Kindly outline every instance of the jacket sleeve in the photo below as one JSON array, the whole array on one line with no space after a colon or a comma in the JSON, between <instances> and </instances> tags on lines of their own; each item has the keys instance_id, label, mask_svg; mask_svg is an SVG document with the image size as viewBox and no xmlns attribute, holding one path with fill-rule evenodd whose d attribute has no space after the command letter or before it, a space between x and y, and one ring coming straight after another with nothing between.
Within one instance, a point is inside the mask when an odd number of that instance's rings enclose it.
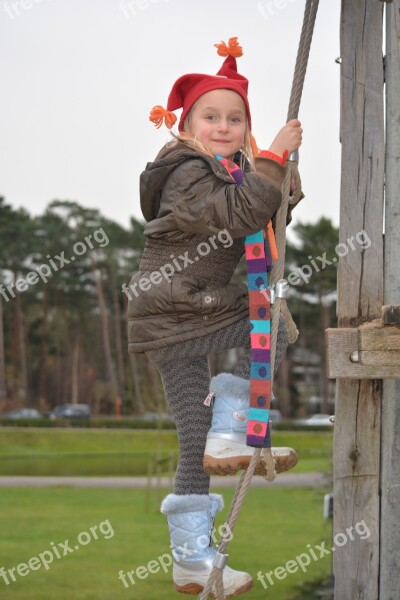
<instances>
[{"instance_id":1,"label":"jacket sleeve","mask_svg":"<svg viewBox=\"0 0 400 600\"><path fill-rule=\"evenodd\" d=\"M284 168L273 164L270 173L266 164L263 172L245 173L243 183L239 186L224 173L221 164L221 175L214 172L210 164L201 158L194 158L181 164L172 172L165 185L162 194L172 208L175 220L180 229L193 233L216 233L224 229L228 230L232 237L243 237L257 231L265 225L277 210L281 201L281 193L280 186L283 179ZM270 163L274 162L268 159L262 159Z\"/></svg>"},{"instance_id":2,"label":"jacket sleeve","mask_svg":"<svg viewBox=\"0 0 400 600\"><path fill-rule=\"evenodd\" d=\"M269 177L274 181L277 186L279 182L280 172L281 171L283 162L279 163L279 162L273 160L265 161L265 158L259 157L255 158L255 164L257 173L261 171L265 175L267 171ZM294 207L305 197L302 191L300 193L296 194L288 200L289 201L286 224L288 225L292 220L292 212ZM300 176L298 182L301 190L301 181ZM282 186L283 181L279 184Z\"/></svg>"}]
</instances>

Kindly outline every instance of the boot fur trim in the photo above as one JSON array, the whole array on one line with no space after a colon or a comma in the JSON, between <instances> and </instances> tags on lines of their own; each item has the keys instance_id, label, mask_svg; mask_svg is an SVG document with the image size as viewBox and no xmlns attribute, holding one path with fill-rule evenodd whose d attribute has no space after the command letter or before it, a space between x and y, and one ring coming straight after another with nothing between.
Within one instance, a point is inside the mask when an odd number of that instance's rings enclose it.
<instances>
[{"instance_id":1,"label":"boot fur trim","mask_svg":"<svg viewBox=\"0 0 400 600\"><path fill-rule=\"evenodd\" d=\"M222 373L212 378L209 391L217 395L226 396L241 400L249 399L250 395L250 381L229 373Z\"/></svg>"},{"instance_id":2,"label":"boot fur trim","mask_svg":"<svg viewBox=\"0 0 400 600\"><path fill-rule=\"evenodd\" d=\"M223 507L223 499L221 495L217 494L190 494L182 495L170 494L166 496L162 502L160 510L162 514L179 514L188 512L192 512L204 510L208 510L210 505L210 499L212 499L218 503L218 513Z\"/></svg>"},{"instance_id":3,"label":"boot fur trim","mask_svg":"<svg viewBox=\"0 0 400 600\"><path fill-rule=\"evenodd\" d=\"M210 493L209 498L210 496L210 501L212 501L216 502L217 506L216 512L221 512L224 507L224 502L223 497L219 494L214 493Z\"/></svg>"}]
</instances>

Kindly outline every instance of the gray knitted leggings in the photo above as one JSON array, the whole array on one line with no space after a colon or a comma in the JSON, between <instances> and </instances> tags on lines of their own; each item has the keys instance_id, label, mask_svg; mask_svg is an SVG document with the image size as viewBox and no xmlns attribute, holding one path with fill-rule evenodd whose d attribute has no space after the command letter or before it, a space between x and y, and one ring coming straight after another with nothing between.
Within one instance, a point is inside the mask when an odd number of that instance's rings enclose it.
<instances>
[{"instance_id":1,"label":"gray knitted leggings","mask_svg":"<svg viewBox=\"0 0 400 600\"><path fill-rule=\"evenodd\" d=\"M209 393L210 375L208 356L229 348L244 347L248 348L246 355L241 358L236 367L234 374L249 380L251 356L249 345L250 336L249 319L245 318L217 332L148 353L151 360L155 362L160 373L166 398L175 420L179 444L179 460L175 478L174 489L175 494L209 494L209 477L203 470L202 464L207 435L211 425L212 413L211 409L202 403ZM288 343L288 334L283 318L281 317L278 335L275 366L279 364Z\"/></svg>"}]
</instances>

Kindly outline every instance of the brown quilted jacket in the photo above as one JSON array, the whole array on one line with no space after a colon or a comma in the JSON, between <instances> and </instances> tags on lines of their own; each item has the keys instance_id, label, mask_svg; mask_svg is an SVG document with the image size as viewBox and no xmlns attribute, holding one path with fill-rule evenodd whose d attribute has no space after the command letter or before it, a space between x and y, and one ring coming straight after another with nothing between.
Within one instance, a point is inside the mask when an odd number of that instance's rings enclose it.
<instances>
[{"instance_id":1,"label":"brown quilted jacket","mask_svg":"<svg viewBox=\"0 0 400 600\"><path fill-rule=\"evenodd\" d=\"M274 161L266 158L256 158L256 172L246 172L241 186L237 186L219 160L200 154L179 142L175 146L163 148L153 163L148 163L140 179L140 195L142 212L147 222L144 229L146 241L138 272L134 274L129 285L128 316L129 352L140 352L153 350L210 333L244 318L248 313L247 285L243 284L235 285L230 283L232 275L244 251L244 237L259 230L272 218L281 201L281 190L285 169Z\"/></svg>"}]
</instances>

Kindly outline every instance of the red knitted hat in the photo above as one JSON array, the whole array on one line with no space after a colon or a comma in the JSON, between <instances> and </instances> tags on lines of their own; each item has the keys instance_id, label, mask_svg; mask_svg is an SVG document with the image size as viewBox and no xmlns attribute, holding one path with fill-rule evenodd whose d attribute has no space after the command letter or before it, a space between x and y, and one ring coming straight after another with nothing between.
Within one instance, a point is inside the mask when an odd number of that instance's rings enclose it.
<instances>
[{"instance_id":1,"label":"red knitted hat","mask_svg":"<svg viewBox=\"0 0 400 600\"><path fill-rule=\"evenodd\" d=\"M238 37L229 38L228 46L223 42L215 45L219 55L227 57L219 71L215 76L195 73L183 75L177 80L173 86L168 99L167 111L160 105L153 107L149 119L159 128L165 119L166 127L171 128L177 120L176 116L171 111L183 108L178 127L179 131L183 131L184 122L188 113L199 97L208 92L217 89L226 89L233 90L241 96L245 105L250 131L251 129L251 115L247 96L248 80L237 72L236 57L243 56L242 48L237 41Z\"/></svg>"}]
</instances>

